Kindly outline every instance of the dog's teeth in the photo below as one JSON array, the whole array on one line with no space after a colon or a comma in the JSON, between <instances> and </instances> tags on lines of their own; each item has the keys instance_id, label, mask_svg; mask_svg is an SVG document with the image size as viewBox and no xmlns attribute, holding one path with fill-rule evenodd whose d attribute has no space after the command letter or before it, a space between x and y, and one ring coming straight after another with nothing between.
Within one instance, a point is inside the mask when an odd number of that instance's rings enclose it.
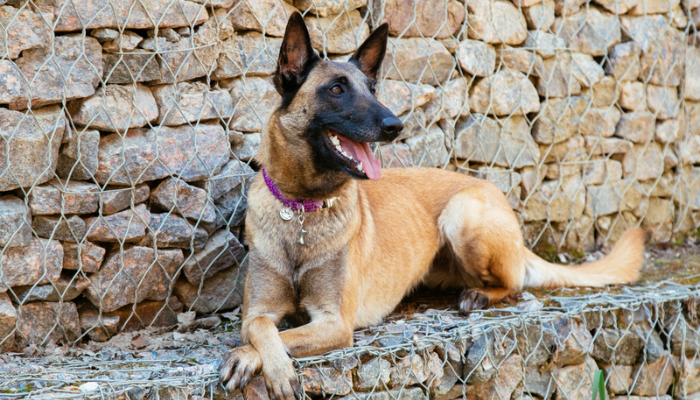
<instances>
[{"instance_id":1,"label":"dog's teeth","mask_svg":"<svg viewBox=\"0 0 700 400\"><path fill-rule=\"evenodd\" d=\"M330 138L331 143L337 147L340 145L339 139L335 135L331 135Z\"/></svg>"},{"instance_id":2,"label":"dog's teeth","mask_svg":"<svg viewBox=\"0 0 700 400\"><path fill-rule=\"evenodd\" d=\"M364 172L364 169L362 161L361 163L360 161L357 165L358 170Z\"/></svg>"}]
</instances>

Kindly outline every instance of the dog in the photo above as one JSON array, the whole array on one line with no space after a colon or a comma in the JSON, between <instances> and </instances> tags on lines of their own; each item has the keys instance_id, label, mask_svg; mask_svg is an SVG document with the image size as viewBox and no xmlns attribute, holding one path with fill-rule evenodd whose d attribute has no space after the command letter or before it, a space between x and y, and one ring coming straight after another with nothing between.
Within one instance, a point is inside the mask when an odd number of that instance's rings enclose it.
<instances>
[{"instance_id":1,"label":"dog","mask_svg":"<svg viewBox=\"0 0 700 400\"><path fill-rule=\"evenodd\" d=\"M405 295L419 284L444 288L463 287L457 306L464 313L487 307L526 287L600 286L635 282L642 264L645 232L638 228L627 230L605 259L574 267L549 264L526 248L518 221L502 192L492 182L436 168L391 168L382 171L368 144L396 140L403 127L402 122L375 98L375 86L387 46L388 27L385 23L372 32L347 63L322 60L313 48L301 14L290 16L281 47L274 82L282 101L267 121L257 159L262 168L249 188L245 227L249 246L249 267L245 282L241 335L243 346L231 349L224 357L218 371L227 391L245 387L260 370L272 399L300 398L300 389L291 358L316 355L353 344L353 330L377 324L395 308ZM278 326L284 317L293 317L301 326L279 332Z\"/></svg>"}]
</instances>

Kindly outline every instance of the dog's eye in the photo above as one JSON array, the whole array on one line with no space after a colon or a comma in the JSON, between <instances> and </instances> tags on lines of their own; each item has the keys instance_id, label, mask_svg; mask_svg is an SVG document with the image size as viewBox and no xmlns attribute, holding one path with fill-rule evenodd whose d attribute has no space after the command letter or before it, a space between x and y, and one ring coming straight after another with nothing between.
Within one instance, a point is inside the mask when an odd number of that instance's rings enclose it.
<instances>
[{"instance_id":1,"label":"dog's eye","mask_svg":"<svg viewBox=\"0 0 700 400\"><path fill-rule=\"evenodd\" d=\"M333 94L338 95L342 93L343 91L340 85L339 84L335 84L337 85L332 86L330 90Z\"/></svg>"},{"instance_id":2,"label":"dog's eye","mask_svg":"<svg viewBox=\"0 0 700 400\"><path fill-rule=\"evenodd\" d=\"M372 83L369 88L370 92L374 95L376 94L376 88L374 83Z\"/></svg>"}]
</instances>

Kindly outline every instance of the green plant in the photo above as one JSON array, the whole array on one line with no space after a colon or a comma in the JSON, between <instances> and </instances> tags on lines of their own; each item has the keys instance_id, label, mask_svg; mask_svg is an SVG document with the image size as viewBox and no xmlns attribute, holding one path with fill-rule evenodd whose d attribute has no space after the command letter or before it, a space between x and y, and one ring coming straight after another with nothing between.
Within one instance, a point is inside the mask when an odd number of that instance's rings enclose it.
<instances>
[{"instance_id":1,"label":"green plant","mask_svg":"<svg viewBox=\"0 0 700 400\"><path fill-rule=\"evenodd\" d=\"M597 370L594 375L593 384L592 400L596 400L597 397L600 396L600 400L605 400L605 381L604 376L602 370Z\"/></svg>"}]
</instances>

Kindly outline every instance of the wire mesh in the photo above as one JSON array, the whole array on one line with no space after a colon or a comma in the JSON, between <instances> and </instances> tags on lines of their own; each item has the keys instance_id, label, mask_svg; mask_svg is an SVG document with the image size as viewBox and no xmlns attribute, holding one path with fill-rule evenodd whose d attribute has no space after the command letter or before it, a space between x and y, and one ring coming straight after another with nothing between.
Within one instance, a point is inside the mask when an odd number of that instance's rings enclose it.
<instances>
[{"instance_id":1,"label":"wire mesh","mask_svg":"<svg viewBox=\"0 0 700 400\"><path fill-rule=\"evenodd\" d=\"M298 9L304 16L315 48L322 57L343 62L380 22L390 22L389 46L378 88L378 98L403 120L405 128L398 140L374 148L384 167L426 166L444 168L493 181L504 193L520 221L527 245L552 260L563 252L590 252L614 243L626 228L639 225L651 231L655 242L671 242L697 233L700 219L700 4L697 0L428 0L412 1L390 0L0 0L0 349L6 352L107 340L118 332L178 325L178 316L191 311L203 316L234 310L241 302L246 263L245 215L247 187L260 167L255 161L265 121L280 99L271 81L288 16ZM385 325L417 337L397 346L357 346L321 359L299 360L307 379L324 382L306 390L309 396L342 396L381 391L381 398L450 397L435 388L454 375L463 396L574 399L580 387L566 395L555 375L554 391L526 391L526 380L499 382L499 391L476 395L472 388L492 381L494 371L529 371L534 352L514 345L525 327L562 342L554 321L563 318L567 327L582 326L580 310L563 307L517 315L518 324L501 315L481 321L462 319L448 312L427 315L425 323ZM639 332L614 326L586 327L592 338L572 328L588 345L582 366L604 368L610 392L612 377L662 388L646 369L664 359L661 373L697 375L695 350L681 358L674 348L697 340L695 310L671 328L660 316L664 305L696 298L696 287L665 289L663 300L635 292L630 304L616 297L612 311L654 303L645 332L644 344L659 337L667 354L645 361L615 363L596 343ZM56 375L35 394L59 397L98 396L72 387L110 370L116 377L160 365L177 366L177 359L155 361L147 368L107 358L85 377L74 376L93 361L56 362ZM171 397L212 395L213 371L184 360L187 378L151 375L129 386ZM512 346L504 355L469 361L465 345L496 330L501 344ZM29 367L0 388L0 396L16 396L30 377L52 375L51 369L36 371ZM108 380L97 385L102 396L132 396ZM676 398L700 390L699 385L664 390ZM0 368L20 367L26 361L6 359ZM471 361L479 365L474 371L462 372Z\"/></svg>"}]
</instances>

